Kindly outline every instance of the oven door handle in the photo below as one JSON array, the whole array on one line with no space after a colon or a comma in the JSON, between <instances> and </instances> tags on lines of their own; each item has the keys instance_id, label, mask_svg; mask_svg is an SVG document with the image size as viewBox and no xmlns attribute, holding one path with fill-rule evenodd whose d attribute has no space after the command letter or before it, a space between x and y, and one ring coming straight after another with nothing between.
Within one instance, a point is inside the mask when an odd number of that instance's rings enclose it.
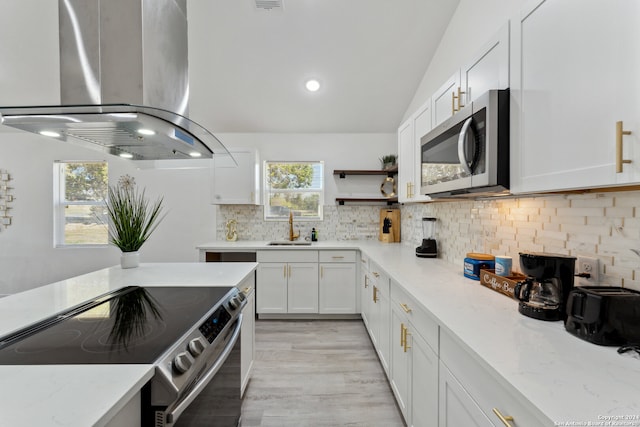
<instances>
[{"instance_id":1,"label":"oven door handle","mask_svg":"<svg viewBox=\"0 0 640 427\"><path fill-rule=\"evenodd\" d=\"M466 157L465 150L465 138L470 129L472 123L473 117L469 117L463 125L458 137L458 155L460 163L462 167L467 174L472 175L473 172Z\"/></svg>"},{"instance_id":2,"label":"oven door handle","mask_svg":"<svg viewBox=\"0 0 640 427\"><path fill-rule=\"evenodd\" d=\"M235 329L231 338L218 358L209 370L199 382L191 391L191 392L181 399L180 403L170 412L166 416L167 426L173 425L187 408L192 403L218 372L228 357L239 337L241 330L242 320L243 314L240 314L237 319Z\"/></svg>"}]
</instances>

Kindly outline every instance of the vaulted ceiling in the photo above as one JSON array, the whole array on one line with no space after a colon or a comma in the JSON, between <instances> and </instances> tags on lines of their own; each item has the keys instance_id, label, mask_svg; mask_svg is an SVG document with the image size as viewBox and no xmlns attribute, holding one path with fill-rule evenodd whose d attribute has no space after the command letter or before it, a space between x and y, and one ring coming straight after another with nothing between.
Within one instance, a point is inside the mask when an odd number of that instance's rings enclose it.
<instances>
[{"instance_id":1,"label":"vaulted ceiling","mask_svg":"<svg viewBox=\"0 0 640 427\"><path fill-rule=\"evenodd\" d=\"M190 116L215 132L291 132L308 133L395 132L429 64L459 0L283 0L283 7L267 11L256 7L256 0L188 0L190 89ZM322 86L315 94L305 90L305 82L311 78L317 79Z\"/></svg>"}]
</instances>

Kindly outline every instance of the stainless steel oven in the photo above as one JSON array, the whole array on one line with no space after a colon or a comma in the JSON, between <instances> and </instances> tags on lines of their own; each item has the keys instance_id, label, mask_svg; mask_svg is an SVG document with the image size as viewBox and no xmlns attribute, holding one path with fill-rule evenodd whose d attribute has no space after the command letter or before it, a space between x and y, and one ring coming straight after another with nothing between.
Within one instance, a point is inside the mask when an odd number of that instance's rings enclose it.
<instances>
[{"instance_id":1,"label":"stainless steel oven","mask_svg":"<svg viewBox=\"0 0 640 427\"><path fill-rule=\"evenodd\" d=\"M155 374L142 391L142 411L139 422L145 427L239 426L240 422L241 396L240 351L240 332L242 324L242 311L246 303L245 295L232 287L147 287L130 286L101 296L8 336L0 337L0 364L11 365L90 364L154 364Z\"/></svg>"},{"instance_id":2,"label":"stainless steel oven","mask_svg":"<svg viewBox=\"0 0 640 427\"><path fill-rule=\"evenodd\" d=\"M484 94L421 138L421 193L434 197L442 197L489 194L508 192L509 182L509 94L508 90L491 90Z\"/></svg>"}]
</instances>

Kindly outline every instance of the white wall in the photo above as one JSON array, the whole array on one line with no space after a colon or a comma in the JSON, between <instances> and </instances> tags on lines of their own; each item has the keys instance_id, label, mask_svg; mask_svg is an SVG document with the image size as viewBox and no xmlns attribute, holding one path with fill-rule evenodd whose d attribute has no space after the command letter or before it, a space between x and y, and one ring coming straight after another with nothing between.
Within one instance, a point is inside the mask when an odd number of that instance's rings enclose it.
<instances>
[{"instance_id":1,"label":"white wall","mask_svg":"<svg viewBox=\"0 0 640 427\"><path fill-rule=\"evenodd\" d=\"M510 19L517 15L527 0L461 0L456 11L453 16L430 64L416 92L403 117L402 123L416 110L452 75L464 64L468 62L483 45Z\"/></svg>"}]
</instances>

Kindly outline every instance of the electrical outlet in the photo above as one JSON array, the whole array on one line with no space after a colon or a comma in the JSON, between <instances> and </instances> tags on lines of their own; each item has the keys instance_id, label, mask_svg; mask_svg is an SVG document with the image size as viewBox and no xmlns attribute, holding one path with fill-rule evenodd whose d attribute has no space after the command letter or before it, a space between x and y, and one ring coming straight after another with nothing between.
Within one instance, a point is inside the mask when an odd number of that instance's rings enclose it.
<instances>
[{"instance_id":1,"label":"electrical outlet","mask_svg":"<svg viewBox=\"0 0 640 427\"><path fill-rule=\"evenodd\" d=\"M590 275L590 278L582 277L576 277L576 286L591 286L599 284L599 260L596 258L587 257L583 257L579 256L576 263L576 274L582 274L586 273Z\"/></svg>"}]
</instances>

